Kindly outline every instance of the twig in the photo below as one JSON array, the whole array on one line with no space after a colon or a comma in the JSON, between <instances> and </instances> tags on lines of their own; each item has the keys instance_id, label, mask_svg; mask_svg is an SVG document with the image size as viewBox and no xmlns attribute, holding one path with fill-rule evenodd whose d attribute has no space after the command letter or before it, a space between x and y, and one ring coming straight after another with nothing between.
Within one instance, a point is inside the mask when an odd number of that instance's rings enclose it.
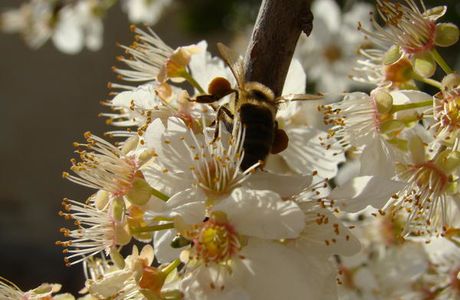
<instances>
[{"instance_id":1,"label":"twig","mask_svg":"<svg viewBox=\"0 0 460 300\"><path fill-rule=\"evenodd\" d=\"M288 70L298 39L303 30L308 36L312 29L312 25L313 17L310 11L310 4L311 0L263 0L246 54L245 61L245 70L246 80L260 82L272 89L276 96L280 96L282 91Z\"/></svg>"}]
</instances>

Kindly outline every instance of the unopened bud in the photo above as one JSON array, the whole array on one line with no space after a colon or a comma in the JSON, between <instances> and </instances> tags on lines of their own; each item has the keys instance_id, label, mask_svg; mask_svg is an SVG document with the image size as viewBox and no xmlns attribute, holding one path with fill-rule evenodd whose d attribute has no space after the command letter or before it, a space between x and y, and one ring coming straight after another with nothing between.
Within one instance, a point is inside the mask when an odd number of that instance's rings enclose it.
<instances>
[{"instance_id":1,"label":"unopened bud","mask_svg":"<svg viewBox=\"0 0 460 300\"><path fill-rule=\"evenodd\" d=\"M442 84L442 90L450 90L458 87L459 85L460 87L460 75L456 73L452 73L447 75L442 79L441 86Z\"/></svg>"},{"instance_id":2,"label":"unopened bud","mask_svg":"<svg viewBox=\"0 0 460 300\"><path fill-rule=\"evenodd\" d=\"M456 25L451 23L441 23L436 25L435 43L437 46L444 47L448 47L453 45L458 41L459 37L459 31Z\"/></svg>"}]
</instances>

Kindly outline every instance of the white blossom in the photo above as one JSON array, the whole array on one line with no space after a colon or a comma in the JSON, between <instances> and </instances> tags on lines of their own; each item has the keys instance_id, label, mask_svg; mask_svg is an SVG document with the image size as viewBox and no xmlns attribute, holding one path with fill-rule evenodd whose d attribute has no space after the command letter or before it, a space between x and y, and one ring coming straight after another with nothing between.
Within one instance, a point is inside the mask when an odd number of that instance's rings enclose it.
<instances>
[{"instance_id":1,"label":"white blossom","mask_svg":"<svg viewBox=\"0 0 460 300\"><path fill-rule=\"evenodd\" d=\"M337 173L337 165L345 160L340 147L335 146L329 151L324 151L322 138L326 137L326 132L322 130L320 119L320 114L316 108L320 101L289 101L280 105L277 115L278 128L283 129L286 133L289 139L288 145L286 149L278 154L269 156L267 160L267 169L279 172L291 172L295 174L310 174L314 171L317 171L321 177L333 178ZM283 90L282 95L297 94L301 94L305 93L306 87L306 75L299 61L295 58L291 63Z\"/></svg>"},{"instance_id":2,"label":"white blossom","mask_svg":"<svg viewBox=\"0 0 460 300\"><path fill-rule=\"evenodd\" d=\"M357 3L348 11L341 15L339 6L333 0L318 0L313 2L312 7L312 12L314 16L313 27L312 33L308 39L301 37L301 42L297 52L297 56L307 70L309 78L317 83L316 89L321 92L338 93L348 90L352 82L348 77L352 70L357 50L363 41L362 37L354 30L358 22L366 19L371 7L362 3Z\"/></svg>"},{"instance_id":3,"label":"white blossom","mask_svg":"<svg viewBox=\"0 0 460 300\"><path fill-rule=\"evenodd\" d=\"M171 4L172 0L123 0L122 4L125 11L127 12L130 22L137 23L144 23L148 25L153 25L158 22L164 10Z\"/></svg>"}]
</instances>

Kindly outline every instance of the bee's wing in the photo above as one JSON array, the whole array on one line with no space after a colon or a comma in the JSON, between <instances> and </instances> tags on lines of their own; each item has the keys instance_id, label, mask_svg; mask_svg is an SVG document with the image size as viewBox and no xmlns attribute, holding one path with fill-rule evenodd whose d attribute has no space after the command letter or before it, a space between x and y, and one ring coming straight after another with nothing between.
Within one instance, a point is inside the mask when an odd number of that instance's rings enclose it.
<instances>
[{"instance_id":1,"label":"bee's wing","mask_svg":"<svg viewBox=\"0 0 460 300\"><path fill-rule=\"evenodd\" d=\"M225 62L229 67L233 74L237 82L238 86L238 87L242 87L245 79L244 78L244 71L243 60L241 56L240 56L222 43L217 43L217 47L221 57L222 57Z\"/></svg>"},{"instance_id":2,"label":"bee's wing","mask_svg":"<svg viewBox=\"0 0 460 300\"><path fill-rule=\"evenodd\" d=\"M292 101L308 101L319 100L324 99L324 95L320 94L287 94L276 98L276 102L277 104L284 103Z\"/></svg>"}]
</instances>

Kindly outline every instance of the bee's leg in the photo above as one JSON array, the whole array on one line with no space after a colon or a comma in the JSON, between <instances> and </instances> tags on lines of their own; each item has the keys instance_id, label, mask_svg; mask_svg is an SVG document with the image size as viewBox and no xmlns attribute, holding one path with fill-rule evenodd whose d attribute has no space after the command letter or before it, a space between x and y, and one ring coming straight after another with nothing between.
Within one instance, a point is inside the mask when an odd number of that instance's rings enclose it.
<instances>
[{"instance_id":1,"label":"bee's leg","mask_svg":"<svg viewBox=\"0 0 460 300\"><path fill-rule=\"evenodd\" d=\"M193 98L189 98L189 101L204 104L210 104L216 102L224 97L233 93L237 93L236 94L238 98L238 91L230 87L230 84L226 79L219 77L213 80L210 84L209 90L210 90L208 94L202 94L197 96ZM220 86L221 85L219 80L218 79L225 81L224 87Z\"/></svg>"},{"instance_id":2,"label":"bee's leg","mask_svg":"<svg viewBox=\"0 0 460 300\"><path fill-rule=\"evenodd\" d=\"M204 94L202 95L197 96L194 98L189 98L189 101L198 103L203 104L209 104L215 112L218 108L218 104L216 103L220 98L217 96L210 94Z\"/></svg>"},{"instance_id":3,"label":"bee's leg","mask_svg":"<svg viewBox=\"0 0 460 300\"><path fill-rule=\"evenodd\" d=\"M223 122L227 122L228 124L228 119L233 120L234 116L230 110L226 107L224 106L220 106L217 110L217 115L215 121L213 121L215 128L214 137L212 142L215 142L217 139L219 135L219 131L220 125L219 127L218 121L222 120Z\"/></svg>"},{"instance_id":4,"label":"bee's leg","mask_svg":"<svg viewBox=\"0 0 460 300\"><path fill-rule=\"evenodd\" d=\"M210 104L213 108L214 110L218 110L218 106L215 103L224 97L232 93L235 93L238 97L238 91L236 90L230 89L225 91L221 91L220 93L212 94L205 94L199 95L193 98L191 98L187 99L191 102L194 102L202 104Z\"/></svg>"},{"instance_id":5,"label":"bee's leg","mask_svg":"<svg viewBox=\"0 0 460 300\"><path fill-rule=\"evenodd\" d=\"M189 98L189 101L204 104L210 104L215 102L219 100L220 98L214 95L208 94L202 94L204 95L199 95L194 98Z\"/></svg>"}]
</instances>

